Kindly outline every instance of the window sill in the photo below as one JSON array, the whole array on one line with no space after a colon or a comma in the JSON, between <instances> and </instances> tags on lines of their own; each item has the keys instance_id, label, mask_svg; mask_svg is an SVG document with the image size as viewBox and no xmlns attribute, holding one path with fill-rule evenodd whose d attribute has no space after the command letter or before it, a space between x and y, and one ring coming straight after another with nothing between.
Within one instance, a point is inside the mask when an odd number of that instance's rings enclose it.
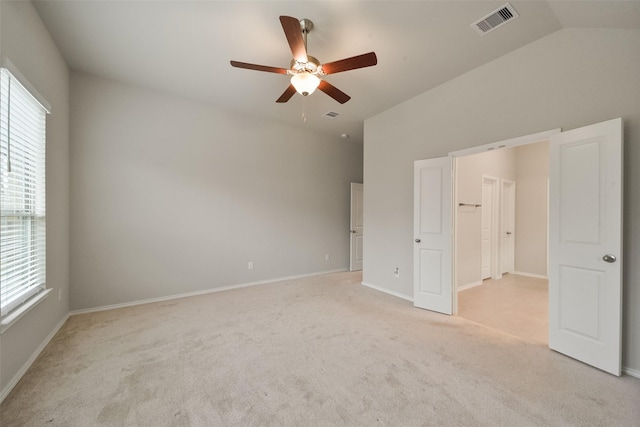
<instances>
[{"instance_id":1,"label":"window sill","mask_svg":"<svg viewBox=\"0 0 640 427\"><path fill-rule=\"evenodd\" d=\"M37 305L46 298L49 294L53 288L48 288L39 293L19 307L14 310L4 317L0 319L0 334L4 333L8 329L23 316Z\"/></svg>"}]
</instances>

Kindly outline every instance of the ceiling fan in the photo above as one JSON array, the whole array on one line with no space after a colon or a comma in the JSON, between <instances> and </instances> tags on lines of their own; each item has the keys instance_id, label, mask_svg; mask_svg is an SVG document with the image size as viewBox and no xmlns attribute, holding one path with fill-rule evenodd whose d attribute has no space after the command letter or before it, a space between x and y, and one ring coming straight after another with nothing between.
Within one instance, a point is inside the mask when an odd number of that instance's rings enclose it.
<instances>
[{"instance_id":1,"label":"ceiling fan","mask_svg":"<svg viewBox=\"0 0 640 427\"><path fill-rule=\"evenodd\" d=\"M307 54L307 35L313 27L313 23L308 19L299 20L295 17L281 16L279 18L293 55L292 61L289 69L259 65L230 60L230 64L234 67L281 74L291 75L291 84L275 102L285 103L297 92L305 96L310 95L317 88L342 104L346 103L351 97L322 78L327 75L377 65L376 53L372 52L328 63L322 64L315 58Z\"/></svg>"}]
</instances>

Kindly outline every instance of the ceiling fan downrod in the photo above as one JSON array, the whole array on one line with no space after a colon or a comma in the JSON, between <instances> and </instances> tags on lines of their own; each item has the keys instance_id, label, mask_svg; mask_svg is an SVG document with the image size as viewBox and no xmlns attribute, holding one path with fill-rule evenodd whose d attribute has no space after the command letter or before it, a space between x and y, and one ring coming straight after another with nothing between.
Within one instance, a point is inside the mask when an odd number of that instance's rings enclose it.
<instances>
[{"instance_id":1,"label":"ceiling fan downrod","mask_svg":"<svg viewBox=\"0 0 640 427\"><path fill-rule=\"evenodd\" d=\"M300 24L304 42L305 50L309 50L307 48L307 37L308 33L310 33L313 28L313 23L310 19L304 18L299 20Z\"/></svg>"}]
</instances>

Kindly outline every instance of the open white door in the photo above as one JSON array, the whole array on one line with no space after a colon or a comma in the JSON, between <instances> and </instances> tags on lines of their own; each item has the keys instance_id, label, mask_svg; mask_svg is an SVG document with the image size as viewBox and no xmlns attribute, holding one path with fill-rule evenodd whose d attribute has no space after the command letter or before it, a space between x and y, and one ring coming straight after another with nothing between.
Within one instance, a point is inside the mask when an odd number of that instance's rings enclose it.
<instances>
[{"instance_id":1,"label":"open white door","mask_svg":"<svg viewBox=\"0 0 640 427\"><path fill-rule=\"evenodd\" d=\"M363 264L363 184L359 183L351 183L351 205L350 228L350 271L362 270Z\"/></svg>"},{"instance_id":2,"label":"open white door","mask_svg":"<svg viewBox=\"0 0 640 427\"><path fill-rule=\"evenodd\" d=\"M453 306L452 271L452 232L451 227L452 210L451 206L452 194L452 159L448 157L416 161L414 165L414 306L447 314L452 314Z\"/></svg>"},{"instance_id":3,"label":"open white door","mask_svg":"<svg viewBox=\"0 0 640 427\"><path fill-rule=\"evenodd\" d=\"M551 136L550 145L549 268L549 344L550 348L615 375L621 374L622 219L622 119L616 119Z\"/></svg>"}]
</instances>

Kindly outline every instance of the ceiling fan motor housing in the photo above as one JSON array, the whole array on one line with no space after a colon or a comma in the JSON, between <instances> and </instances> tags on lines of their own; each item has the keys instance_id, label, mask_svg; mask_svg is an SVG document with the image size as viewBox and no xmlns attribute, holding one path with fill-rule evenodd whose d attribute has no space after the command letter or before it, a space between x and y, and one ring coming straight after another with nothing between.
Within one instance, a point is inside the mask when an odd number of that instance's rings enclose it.
<instances>
[{"instance_id":1,"label":"ceiling fan motor housing","mask_svg":"<svg viewBox=\"0 0 640 427\"><path fill-rule=\"evenodd\" d=\"M317 58L313 57L314 56L307 55L308 62L299 62L292 58L290 69L291 67L291 74L294 74L302 72L317 73L319 74L321 70L320 63Z\"/></svg>"}]
</instances>

